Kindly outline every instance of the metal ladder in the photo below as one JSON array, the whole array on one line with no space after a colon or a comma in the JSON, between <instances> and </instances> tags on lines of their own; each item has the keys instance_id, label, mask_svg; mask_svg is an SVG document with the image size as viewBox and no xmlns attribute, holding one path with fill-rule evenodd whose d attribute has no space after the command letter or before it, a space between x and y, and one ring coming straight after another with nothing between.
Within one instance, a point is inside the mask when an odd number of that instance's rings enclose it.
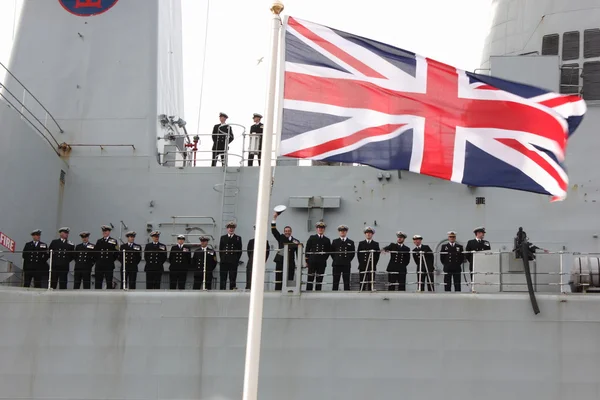
<instances>
[{"instance_id":1,"label":"metal ladder","mask_svg":"<svg viewBox=\"0 0 600 400\"><path fill-rule=\"evenodd\" d=\"M241 167L224 167L223 182L224 183L215 185L214 189L221 193L221 234L226 234L226 224L231 221L236 221L237 205L237 197L239 192L239 188L238 184Z\"/></svg>"}]
</instances>

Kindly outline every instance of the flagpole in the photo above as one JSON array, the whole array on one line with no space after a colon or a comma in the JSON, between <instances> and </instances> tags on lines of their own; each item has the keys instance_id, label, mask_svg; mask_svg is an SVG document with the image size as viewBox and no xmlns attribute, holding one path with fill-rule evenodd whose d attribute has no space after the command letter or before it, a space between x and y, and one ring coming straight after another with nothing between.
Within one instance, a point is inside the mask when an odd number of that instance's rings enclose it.
<instances>
[{"instance_id":1,"label":"flagpole","mask_svg":"<svg viewBox=\"0 0 600 400\"><path fill-rule=\"evenodd\" d=\"M256 218L255 244L253 258L253 269L249 311L243 393L243 400L257 400L258 388L258 379L260 356L263 303L265 267L266 262L264 255L269 217L270 192L271 182L272 140L275 115L276 81L278 62L278 53L280 30L282 23L280 15L285 6L279 1L275 0L270 9L272 13L271 51L269 63L268 89L265 114L266 123L264 127L259 178Z\"/></svg>"}]
</instances>

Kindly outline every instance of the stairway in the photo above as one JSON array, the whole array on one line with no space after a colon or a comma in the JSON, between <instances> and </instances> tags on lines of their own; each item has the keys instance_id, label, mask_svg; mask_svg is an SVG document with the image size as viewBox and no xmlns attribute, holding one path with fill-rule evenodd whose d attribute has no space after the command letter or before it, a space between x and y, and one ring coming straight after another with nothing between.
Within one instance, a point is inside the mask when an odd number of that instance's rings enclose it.
<instances>
[{"instance_id":1,"label":"stairway","mask_svg":"<svg viewBox=\"0 0 600 400\"><path fill-rule=\"evenodd\" d=\"M226 224L231 221L236 221L237 203L237 197L239 190L238 182L240 173L240 167L224 167L223 182L224 183L215 185L214 189L221 193L222 197L221 208L221 225L220 227L222 235L226 233Z\"/></svg>"}]
</instances>

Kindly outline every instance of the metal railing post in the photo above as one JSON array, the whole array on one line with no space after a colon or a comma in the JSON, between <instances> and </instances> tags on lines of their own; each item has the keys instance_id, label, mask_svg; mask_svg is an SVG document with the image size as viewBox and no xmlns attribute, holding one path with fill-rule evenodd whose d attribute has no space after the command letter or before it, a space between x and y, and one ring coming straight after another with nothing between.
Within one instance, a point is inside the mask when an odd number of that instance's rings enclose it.
<instances>
[{"instance_id":1,"label":"metal railing post","mask_svg":"<svg viewBox=\"0 0 600 400\"><path fill-rule=\"evenodd\" d=\"M123 249L123 256L122 261L123 259L122 268L122 289L124 290L128 290L127 276L126 265L126 251L127 250Z\"/></svg>"},{"instance_id":2,"label":"metal railing post","mask_svg":"<svg viewBox=\"0 0 600 400\"><path fill-rule=\"evenodd\" d=\"M560 291L561 293L565 293L565 290L563 290L564 285L563 276L563 256L564 252L560 250L559 255L559 267L560 281L559 279L560 285Z\"/></svg>"},{"instance_id":3,"label":"metal railing post","mask_svg":"<svg viewBox=\"0 0 600 400\"><path fill-rule=\"evenodd\" d=\"M421 287L422 271L423 255L423 251L419 252L419 265L417 287L417 292L421 292Z\"/></svg>"},{"instance_id":4,"label":"metal railing post","mask_svg":"<svg viewBox=\"0 0 600 400\"><path fill-rule=\"evenodd\" d=\"M52 270L53 260L53 250L50 250L49 269L48 286L48 290L52 290L51 285Z\"/></svg>"},{"instance_id":5,"label":"metal railing post","mask_svg":"<svg viewBox=\"0 0 600 400\"><path fill-rule=\"evenodd\" d=\"M204 252L203 259L204 257L203 273L203 277L202 290L205 291L206 291L206 277L207 259L207 255L208 245L205 249L204 247Z\"/></svg>"},{"instance_id":6,"label":"metal railing post","mask_svg":"<svg viewBox=\"0 0 600 400\"><path fill-rule=\"evenodd\" d=\"M244 166L244 159L245 159L244 155L246 151L245 149L246 149L245 145L246 141L246 135L244 132L242 135L242 152L241 157L240 166Z\"/></svg>"},{"instance_id":7,"label":"metal railing post","mask_svg":"<svg viewBox=\"0 0 600 400\"><path fill-rule=\"evenodd\" d=\"M373 292L375 291L374 284L375 286L375 282L374 263L374 250L370 250L370 255L371 273L371 291Z\"/></svg>"},{"instance_id":8,"label":"metal railing post","mask_svg":"<svg viewBox=\"0 0 600 400\"><path fill-rule=\"evenodd\" d=\"M473 252L472 255L472 263L471 282L471 293L475 293L475 270L475 252Z\"/></svg>"},{"instance_id":9,"label":"metal railing post","mask_svg":"<svg viewBox=\"0 0 600 400\"><path fill-rule=\"evenodd\" d=\"M288 269L290 264L289 255L289 243L285 243L284 245L283 264L283 269L281 273L281 281L282 293L286 292L287 290ZM277 276L277 274L275 271L275 276ZM274 283L277 284L277 282Z\"/></svg>"}]
</instances>

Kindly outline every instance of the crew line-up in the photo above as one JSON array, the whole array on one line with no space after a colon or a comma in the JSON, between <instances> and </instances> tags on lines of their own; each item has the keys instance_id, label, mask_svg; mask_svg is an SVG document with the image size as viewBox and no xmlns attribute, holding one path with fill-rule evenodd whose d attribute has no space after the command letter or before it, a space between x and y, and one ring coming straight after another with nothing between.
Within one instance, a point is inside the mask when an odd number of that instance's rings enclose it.
<instances>
[{"instance_id":1,"label":"crew line-up","mask_svg":"<svg viewBox=\"0 0 600 400\"><path fill-rule=\"evenodd\" d=\"M227 233L220 238L218 251L209 246L209 237L200 236L200 246L195 250L187 243L184 235L177 235L177 243L168 250L166 245L160 242L160 231L150 232L151 241L144 246L135 243L136 231L126 232L127 242L120 246L117 239L110 236L112 228L106 225L101 226L102 237L94 244L89 241L90 232L80 232L81 243L75 245L69 239L70 227L59 228L60 238L54 240L48 245L41 241L41 229L31 232L33 240L25 245L23 252L23 287L30 287L32 280L35 288L42 288L50 284L51 288L66 289L70 264L74 260L74 289L90 289L92 269L95 265L95 289L102 289L104 281L108 289L113 288L113 276L116 261L120 263L125 287L135 290L139 263L145 259L146 289L159 289L165 262L169 262L170 289L185 289L188 271L193 270L193 289L212 289L213 273L216 266L220 264L220 290L227 290L227 280L231 290L237 289L236 282L238 268L243 252L242 238L234 232L238 225L234 222L228 222ZM332 257L333 281L333 290L337 291L342 280L344 290L350 290L350 264L356 255L359 265L361 291L372 291L373 276L382 252L391 253L387 268L390 291L406 291L407 268L412 259L417 266L419 291L434 291L434 253L430 246L422 244L423 236L416 234L412 236L414 245L412 249L405 244L406 234L400 231L396 233L397 241L382 248L373 238L375 231L371 226L363 229L365 238L356 245L348 236L348 226L340 225L337 229L339 237L332 241L325 234L326 224L321 221L315 225L317 233L307 239L305 251L305 266L308 270L306 291L321 290L328 259ZM445 290L461 291L462 264L468 260L472 279L473 265L473 252L491 250L489 242L484 240L485 228L480 226L474 230L475 238L469 241L465 248L456 242L456 232L448 231L448 242L441 247L440 258L444 268ZM286 225L280 234L276 223L279 213L275 212L271 225L271 232L278 244L275 259L275 290L281 290L284 264L283 250L287 247L288 255L288 277L294 277L299 240L292 236L292 228ZM246 289L250 289L254 246L254 238L247 243L248 260L246 271ZM267 240L265 260L269 258L270 248ZM51 269L49 262L52 255Z\"/></svg>"}]
</instances>

